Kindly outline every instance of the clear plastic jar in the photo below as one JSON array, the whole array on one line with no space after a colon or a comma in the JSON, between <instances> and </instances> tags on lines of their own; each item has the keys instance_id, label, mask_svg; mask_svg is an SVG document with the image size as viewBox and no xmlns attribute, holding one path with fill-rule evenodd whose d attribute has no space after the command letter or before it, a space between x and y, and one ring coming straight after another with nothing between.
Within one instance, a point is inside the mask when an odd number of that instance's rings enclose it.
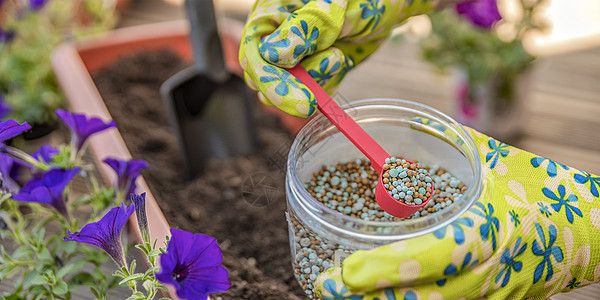
<instances>
[{"instance_id":1,"label":"clear plastic jar","mask_svg":"<svg viewBox=\"0 0 600 300\"><path fill-rule=\"evenodd\" d=\"M315 299L313 281L321 272L331 267L340 265L344 258L354 251L369 249L393 242L413 238L436 230L447 225L469 209L482 193L482 183L481 164L476 145L460 124L438 110L415 102L393 99L367 99L351 103L343 109L355 120L391 155L401 155L407 159L426 164L435 164L444 168L468 187L466 192L445 209L422 217L397 221L368 221L348 216L329 208L309 194L304 185L322 165L334 165L341 162L365 157L323 114L313 118L298 134L291 148L288 159L286 180L287 214L292 255L292 263L297 280L311 299Z\"/></svg>"}]
</instances>

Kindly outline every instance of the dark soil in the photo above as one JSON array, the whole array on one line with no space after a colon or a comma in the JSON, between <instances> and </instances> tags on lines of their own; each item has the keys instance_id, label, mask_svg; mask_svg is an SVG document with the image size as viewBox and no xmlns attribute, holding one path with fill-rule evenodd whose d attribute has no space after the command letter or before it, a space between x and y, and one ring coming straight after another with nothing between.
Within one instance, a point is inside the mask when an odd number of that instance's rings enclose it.
<instances>
[{"instance_id":1,"label":"dark soil","mask_svg":"<svg viewBox=\"0 0 600 300\"><path fill-rule=\"evenodd\" d=\"M281 128L275 117L256 108L257 131L260 150L254 155L233 158L229 160L211 160L202 174L191 180L185 180L182 165L178 156L176 140L172 133L159 92L160 84L187 65L171 52L143 52L122 59L93 76L95 82L133 157L147 161L151 166L142 173L171 226L196 233L202 233L213 236L219 241L224 255L224 266L229 270L232 287L226 292L214 295L212 299L255 299L259 300L300 299L306 298L293 276L289 245L284 186L286 157L293 137ZM276 189L251 188L251 182L261 182ZM242 193L244 183L246 192Z\"/></svg>"}]
</instances>

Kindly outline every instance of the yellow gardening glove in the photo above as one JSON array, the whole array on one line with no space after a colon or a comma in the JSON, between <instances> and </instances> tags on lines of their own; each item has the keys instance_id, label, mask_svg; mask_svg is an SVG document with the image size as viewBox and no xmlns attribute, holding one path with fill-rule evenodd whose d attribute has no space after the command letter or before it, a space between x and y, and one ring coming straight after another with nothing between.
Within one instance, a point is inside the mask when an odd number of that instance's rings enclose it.
<instances>
[{"instance_id":1,"label":"yellow gardening glove","mask_svg":"<svg viewBox=\"0 0 600 300\"><path fill-rule=\"evenodd\" d=\"M290 68L300 63L324 89L331 93L339 84L348 71L374 52L388 36L393 26L413 15L430 11L437 1L427 0L258 0L255 5L244 30L239 56L245 79L251 88L258 89L261 100L268 105L274 105L293 116L308 117L316 111L316 101L314 95L301 83L287 72L284 68Z\"/></svg>"},{"instance_id":2,"label":"yellow gardening glove","mask_svg":"<svg viewBox=\"0 0 600 300\"><path fill-rule=\"evenodd\" d=\"M499 142L473 130L468 130L479 149L484 175L484 194L470 209L451 224L433 233L405 241L397 242L368 251L357 251L344 260L342 267L333 268L321 274L315 282L317 293L323 300L344 299L384 300L401 299L522 299L526 298L545 299L555 294L600 281L600 177L558 163Z\"/></svg>"}]
</instances>

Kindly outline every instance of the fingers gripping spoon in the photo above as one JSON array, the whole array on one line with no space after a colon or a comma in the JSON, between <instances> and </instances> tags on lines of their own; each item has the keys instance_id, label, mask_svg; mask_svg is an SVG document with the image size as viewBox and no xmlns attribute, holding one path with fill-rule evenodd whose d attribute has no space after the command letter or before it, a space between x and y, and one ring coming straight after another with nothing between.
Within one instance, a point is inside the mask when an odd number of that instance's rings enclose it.
<instances>
[{"instance_id":1,"label":"fingers gripping spoon","mask_svg":"<svg viewBox=\"0 0 600 300\"><path fill-rule=\"evenodd\" d=\"M384 185L384 166L386 159L391 157L372 137L349 116L321 87L308 73L302 66L299 65L287 70L310 89L316 97L318 109L366 156L370 159L372 167L379 175L375 193L377 203L386 212L396 217L402 218L406 218L413 214L426 205L431 199L434 193L433 184L430 185L430 196L420 204L410 205L395 199L388 191ZM406 160L407 163L414 164L413 162ZM423 169L419 165L417 168Z\"/></svg>"}]
</instances>

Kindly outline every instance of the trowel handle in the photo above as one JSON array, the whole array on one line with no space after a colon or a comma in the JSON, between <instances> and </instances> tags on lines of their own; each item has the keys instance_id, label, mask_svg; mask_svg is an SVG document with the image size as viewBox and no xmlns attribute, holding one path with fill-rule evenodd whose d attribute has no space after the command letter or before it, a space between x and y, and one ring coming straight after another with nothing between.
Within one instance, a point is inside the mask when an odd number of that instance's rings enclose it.
<instances>
[{"instance_id":1,"label":"trowel handle","mask_svg":"<svg viewBox=\"0 0 600 300\"><path fill-rule=\"evenodd\" d=\"M195 64L199 71L205 72L210 76L217 80L225 77L227 72L225 66L222 49L221 42L218 31L213 2L212 0L185 0L185 6L190 26L190 37L194 54Z\"/></svg>"}]
</instances>

